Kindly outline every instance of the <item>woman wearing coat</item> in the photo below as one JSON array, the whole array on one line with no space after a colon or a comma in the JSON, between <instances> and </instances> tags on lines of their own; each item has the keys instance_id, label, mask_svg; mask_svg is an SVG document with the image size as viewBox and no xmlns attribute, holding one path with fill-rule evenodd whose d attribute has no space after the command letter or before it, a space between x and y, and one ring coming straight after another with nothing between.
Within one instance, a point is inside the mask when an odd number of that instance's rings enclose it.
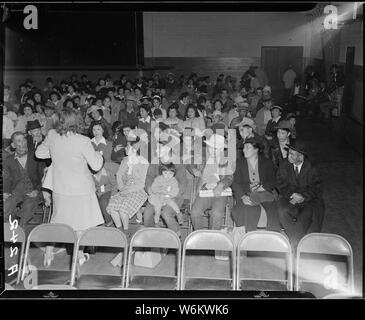
<instances>
[{"instance_id":1,"label":"woman wearing coat","mask_svg":"<svg viewBox=\"0 0 365 320\"><path fill-rule=\"evenodd\" d=\"M95 151L89 138L76 133L77 127L77 115L75 111L71 109L66 109L62 111L59 124L57 130L50 130L45 140L36 150L36 156L41 159L52 158L52 165L46 174L50 176L50 188L53 192L53 212L51 223L63 223L68 225L79 233L91 227L95 227L104 223L104 221L95 192L95 185L90 168L94 171L99 171L103 166L103 157L99 152ZM53 258L52 250L48 248L45 258L45 264L49 266ZM84 253L79 251L79 258L80 262L85 261Z\"/></svg>"},{"instance_id":2,"label":"woman wearing coat","mask_svg":"<svg viewBox=\"0 0 365 320\"><path fill-rule=\"evenodd\" d=\"M260 218L261 206L265 209L267 216L267 230L280 231L280 227L278 218L276 201L272 192L275 186L275 181L274 168L272 162L260 154L261 144L256 138L245 139L243 151L244 157L238 157L235 172L233 178L232 188L236 202L232 212L233 219L238 227L244 225L247 231L252 231L256 229Z\"/></svg>"}]
</instances>

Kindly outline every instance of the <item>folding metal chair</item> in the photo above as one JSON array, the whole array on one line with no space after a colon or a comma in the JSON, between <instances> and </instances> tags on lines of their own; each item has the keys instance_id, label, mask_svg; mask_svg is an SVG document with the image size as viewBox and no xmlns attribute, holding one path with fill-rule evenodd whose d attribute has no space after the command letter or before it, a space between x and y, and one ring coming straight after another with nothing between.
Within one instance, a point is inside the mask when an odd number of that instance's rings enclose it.
<instances>
[{"instance_id":1,"label":"folding metal chair","mask_svg":"<svg viewBox=\"0 0 365 320\"><path fill-rule=\"evenodd\" d=\"M42 224L35 227L29 234L25 250L24 260L21 278L23 282L27 271L31 263L29 255L30 247L31 243L45 243L68 244L73 244L73 251L70 270L53 270L49 268L47 269L37 269L38 275L41 270L45 277L47 273L46 279L42 279L43 284L60 284L53 282L64 282L62 284L70 283L73 287L72 278L72 269L77 259L77 253L76 249L77 241L77 236L73 229L67 225L56 223L52 223L48 224ZM67 273L71 273L68 278ZM60 271L62 274L60 277Z\"/></svg>"},{"instance_id":2,"label":"folding metal chair","mask_svg":"<svg viewBox=\"0 0 365 320\"><path fill-rule=\"evenodd\" d=\"M144 228L137 231L133 236L130 242L126 275L126 288L131 288L129 287L157 290L178 290L180 286L181 260L181 243L179 238L176 233L169 229L161 228ZM136 273L136 267L132 261L137 248L171 249L176 250L176 262L173 267L174 274L170 275L165 272L161 274L155 270L147 272L146 268L140 267L139 268L146 270ZM150 280L157 280L157 284L139 284L136 280L136 276L140 276L150 278ZM133 271L132 268L132 263L133 265Z\"/></svg>"},{"instance_id":3,"label":"folding metal chair","mask_svg":"<svg viewBox=\"0 0 365 320\"><path fill-rule=\"evenodd\" d=\"M77 290L77 288L70 285L61 285L63 284L58 285L54 284L55 285L40 285L32 287L32 290Z\"/></svg>"},{"instance_id":4,"label":"folding metal chair","mask_svg":"<svg viewBox=\"0 0 365 320\"><path fill-rule=\"evenodd\" d=\"M97 270L87 270L98 255L101 256L102 252L97 252L91 256L90 261L86 262L81 266L78 267L79 278L76 281L76 272L77 264L73 264L72 277L72 283L76 285L79 289L109 289L113 287L125 287L125 271L127 262L128 242L124 233L118 229L106 227L94 227L86 230L81 234L77 243L77 251L82 247L86 246L101 247L109 249L114 248L122 249L124 251L118 250L118 254L123 253L123 265L121 268L121 274L117 274L117 272L108 261L110 265L109 271L98 272ZM98 269L104 269L108 269L108 266L99 266ZM112 255L116 254L115 249ZM102 260L106 260L104 256Z\"/></svg>"},{"instance_id":5,"label":"folding metal chair","mask_svg":"<svg viewBox=\"0 0 365 320\"><path fill-rule=\"evenodd\" d=\"M234 290L235 289L236 271L234 243L232 238L228 233L217 230L198 230L189 234L185 240L183 245L182 256L182 265L180 285L181 290L186 289L188 281L188 289L195 289L199 287L202 289L226 289L230 287ZM204 275L186 276L186 270L187 250L192 251L204 250L215 251L223 251L232 253L228 258L230 277L219 275L221 276L209 275L211 276ZM205 271L210 270L218 270L210 263L210 264ZM217 264L223 264L222 267L226 267L226 261L216 261ZM190 257L192 258L201 259L197 257ZM215 259L213 255L211 259ZM195 263L199 263L197 259ZM224 284L216 284L219 282ZM227 282L231 283L227 286ZM211 285L213 281L215 284Z\"/></svg>"},{"instance_id":6,"label":"folding metal chair","mask_svg":"<svg viewBox=\"0 0 365 320\"><path fill-rule=\"evenodd\" d=\"M291 247L287 238L280 233L271 231L257 231L259 230L249 232L243 235L239 241L237 247L237 280L236 287L239 291L241 288L241 280L252 281L283 282L287 282L287 288L290 292L293 288L293 266L292 262L293 260ZM241 253L242 251L249 252L269 252L272 254L285 254L286 270L285 269L286 279L264 278L250 278L242 277L240 267ZM260 264L255 269L260 268L261 264Z\"/></svg>"},{"instance_id":7,"label":"folding metal chair","mask_svg":"<svg viewBox=\"0 0 365 320\"><path fill-rule=\"evenodd\" d=\"M12 230L11 229L11 224L9 223L4 223L4 242L7 243L14 243L14 246L16 243L20 243L20 252L18 252L19 257L18 264L19 268L18 271L17 278L13 280L9 283L10 285L15 284L13 283L19 284L21 276L23 262L24 256L24 251L26 240L26 238L24 230L19 226L18 225L16 229ZM5 257L5 261L6 260L11 257Z\"/></svg>"},{"instance_id":8,"label":"folding metal chair","mask_svg":"<svg viewBox=\"0 0 365 320\"><path fill-rule=\"evenodd\" d=\"M51 206L47 206L44 204L43 203L42 208L43 212L42 223L50 223L50 222L52 215L52 204Z\"/></svg>"},{"instance_id":9,"label":"folding metal chair","mask_svg":"<svg viewBox=\"0 0 365 320\"><path fill-rule=\"evenodd\" d=\"M310 233L303 237L298 244L296 256L296 276L295 287L296 291L303 290L303 285L313 284L313 291L318 289L320 293L325 289L325 295L332 293L343 293L354 294L354 276L353 253L352 248L348 241L339 235L324 233ZM326 262L326 266L320 265L322 266L317 267L312 263L310 267L310 279L308 276L302 265L305 260L302 256L307 253L313 257L317 256L317 259L322 257L321 261ZM347 274L342 288L339 288L339 270L334 264L335 257L346 258ZM329 254L332 258L328 258ZM327 257L324 259L324 254Z\"/></svg>"}]
</instances>

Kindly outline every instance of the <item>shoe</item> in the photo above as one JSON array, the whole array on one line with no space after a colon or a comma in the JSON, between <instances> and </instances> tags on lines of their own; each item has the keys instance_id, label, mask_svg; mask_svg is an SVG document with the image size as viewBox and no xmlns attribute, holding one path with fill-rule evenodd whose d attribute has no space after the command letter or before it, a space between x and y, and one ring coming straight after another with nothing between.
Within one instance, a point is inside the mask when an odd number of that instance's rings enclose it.
<instances>
[{"instance_id":1,"label":"shoe","mask_svg":"<svg viewBox=\"0 0 365 320\"><path fill-rule=\"evenodd\" d=\"M87 261L90 259L90 255L87 253L83 253L83 254L79 259L79 265L81 266Z\"/></svg>"}]
</instances>

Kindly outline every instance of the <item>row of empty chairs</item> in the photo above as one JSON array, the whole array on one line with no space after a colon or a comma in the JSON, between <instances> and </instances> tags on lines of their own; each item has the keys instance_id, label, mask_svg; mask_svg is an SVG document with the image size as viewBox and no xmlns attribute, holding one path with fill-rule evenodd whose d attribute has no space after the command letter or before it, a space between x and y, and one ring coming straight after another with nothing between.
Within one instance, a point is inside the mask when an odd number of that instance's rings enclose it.
<instances>
[{"instance_id":1,"label":"row of empty chairs","mask_svg":"<svg viewBox=\"0 0 365 320\"><path fill-rule=\"evenodd\" d=\"M330 289L325 293L334 293L345 292L351 294L354 290L353 254L350 244L339 235L314 233L306 235L300 242L294 258L288 239L281 233L259 230L246 233L235 243L230 234L222 231L200 230L190 233L182 244L175 232L164 228L142 228L133 235L129 245L126 237L119 229L103 227L89 228L78 238L75 232L67 225L51 223L39 225L31 231L26 242L25 236L17 237L20 248L20 269L16 282L25 281L31 269L30 250L35 243L48 244L52 243L73 245L73 251L69 269L63 272L63 277L59 278L60 283L49 277L41 283L39 273L37 281L31 289L75 289L132 289L177 290L211 289L222 290L248 290L247 281L280 283L282 290L304 291L306 283L312 282L311 275L315 273L315 258L311 257L309 265L304 263L304 255L330 255L345 258L346 268L342 274L327 256L326 265L321 265L321 276L314 281L318 285ZM121 263L108 274L105 270L90 270L91 259L81 266L77 262L78 248L87 246L118 249L111 256L122 253ZM163 260L171 260L164 268L159 264L153 268L138 267L134 265L135 253L151 248L161 256ZM270 277L256 276L260 269L265 269L263 260L270 256L274 262L269 262L275 271ZM199 253L212 252L205 262L206 268L199 263ZM10 224L5 224L5 242L11 242ZM51 274L60 270L45 269L41 272ZM248 264L251 258L258 259L254 265ZM204 270L204 274L198 274L197 270ZM218 275L216 270L226 270ZM21 235L20 227L16 230ZM154 279L151 284L147 279ZM338 279L344 280L338 284ZM114 271L119 270L119 274Z\"/></svg>"}]
</instances>

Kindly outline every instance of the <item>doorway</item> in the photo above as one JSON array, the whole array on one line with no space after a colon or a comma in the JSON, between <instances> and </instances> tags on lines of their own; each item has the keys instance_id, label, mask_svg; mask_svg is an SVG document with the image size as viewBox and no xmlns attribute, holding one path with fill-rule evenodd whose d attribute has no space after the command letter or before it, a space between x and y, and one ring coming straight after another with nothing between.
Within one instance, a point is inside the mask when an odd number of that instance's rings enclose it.
<instances>
[{"instance_id":1,"label":"doorway","mask_svg":"<svg viewBox=\"0 0 365 320\"><path fill-rule=\"evenodd\" d=\"M282 77L285 71L286 71L289 64L293 65L293 70L296 72L297 76L302 76L303 72L303 46L265 46L261 48L261 63L262 69L266 72L268 79L270 85L272 90L272 95L276 102L280 103L282 102L284 85L283 87Z\"/></svg>"}]
</instances>

